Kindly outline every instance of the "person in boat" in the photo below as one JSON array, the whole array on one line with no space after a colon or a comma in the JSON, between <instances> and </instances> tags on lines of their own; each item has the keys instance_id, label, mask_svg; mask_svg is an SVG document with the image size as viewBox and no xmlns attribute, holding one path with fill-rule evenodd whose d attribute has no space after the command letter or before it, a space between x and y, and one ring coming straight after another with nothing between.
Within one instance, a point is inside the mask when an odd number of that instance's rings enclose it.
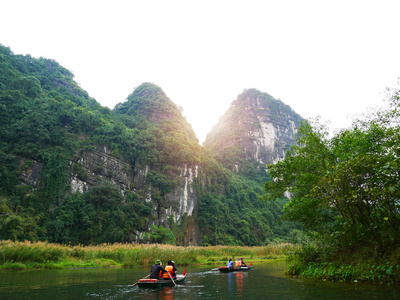
<instances>
[{"instance_id":1,"label":"person in boat","mask_svg":"<svg viewBox=\"0 0 400 300\"><path fill-rule=\"evenodd\" d=\"M247 266L244 262L244 260L245 259L241 258L241 266L243 267L247 267Z\"/></svg>"},{"instance_id":2,"label":"person in boat","mask_svg":"<svg viewBox=\"0 0 400 300\"><path fill-rule=\"evenodd\" d=\"M238 257L237 260L235 262L235 267L241 267L241 261Z\"/></svg>"},{"instance_id":3,"label":"person in boat","mask_svg":"<svg viewBox=\"0 0 400 300\"><path fill-rule=\"evenodd\" d=\"M228 269L229 268L233 268L234 263L233 262L231 258L230 258L227 264Z\"/></svg>"},{"instance_id":4,"label":"person in boat","mask_svg":"<svg viewBox=\"0 0 400 300\"><path fill-rule=\"evenodd\" d=\"M173 261L171 261L173 268L173 278L176 279L176 273L177 269L175 265L175 262Z\"/></svg>"},{"instance_id":5,"label":"person in boat","mask_svg":"<svg viewBox=\"0 0 400 300\"><path fill-rule=\"evenodd\" d=\"M170 278L176 279L176 273L177 269L174 265L174 262L170 260L169 259L168 264L165 268L165 270L168 272L163 273L162 278L165 279L172 279Z\"/></svg>"},{"instance_id":6,"label":"person in boat","mask_svg":"<svg viewBox=\"0 0 400 300\"><path fill-rule=\"evenodd\" d=\"M162 264L160 260L157 260L153 266L152 266L150 275L150 279L158 279L160 278L160 274L165 274L163 273L167 272L162 266Z\"/></svg>"}]
</instances>

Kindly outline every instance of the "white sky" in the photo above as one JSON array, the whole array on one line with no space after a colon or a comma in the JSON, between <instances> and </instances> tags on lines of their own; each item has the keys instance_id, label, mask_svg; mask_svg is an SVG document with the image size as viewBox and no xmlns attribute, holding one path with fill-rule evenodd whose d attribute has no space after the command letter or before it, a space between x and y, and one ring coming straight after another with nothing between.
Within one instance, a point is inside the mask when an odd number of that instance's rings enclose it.
<instances>
[{"instance_id":1,"label":"white sky","mask_svg":"<svg viewBox=\"0 0 400 300\"><path fill-rule=\"evenodd\" d=\"M206 135L244 88L254 88L280 99L305 118L320 116L323 122L329 121L332 130L349 126L353 115L364 112L366 108L382 104L385 88L394 86L400 76L400 24L399 19L400 1L317 0L269 1L225 1L219 0L185 1L120 1L58 0L42 1L0 0L0 43L11 48L14 53L54 59L74 73L75 79L89 94L103 105L112 108L119 102L123 102L132 91L143 82L152 82L160 86L171 100L184 109L184 114L202 143Z\"/></svg>"}]
</instances>

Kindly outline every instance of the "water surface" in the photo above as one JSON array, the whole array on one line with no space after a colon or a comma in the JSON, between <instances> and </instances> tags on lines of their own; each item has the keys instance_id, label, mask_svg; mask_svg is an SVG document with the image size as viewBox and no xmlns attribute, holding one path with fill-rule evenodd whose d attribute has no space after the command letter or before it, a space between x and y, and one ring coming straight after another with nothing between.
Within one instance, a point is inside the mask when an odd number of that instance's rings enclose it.
<instances>
[{"instance_id":1,"label":"water surface","mask_svg":"<svg viewBox=\"0 0 400 300\"><path fill-rule=\"evenodd\" d=\"M215 271L211 271L212 266L200 266L178 267L178 274L186 268L187 275L186 282L176 287L167 287L156 289L146 289L131 285L137 280L149 274L149 268L115 269L82 269L12 272L0 272L0 299L39 299L43 300L68 299L205 299L276 299L280 300L291 299L334 299L338 300L353 299L400 299L400 287L354 283L337 283L295 279L283 276L284 263L274 263L255 264L253 271L244 272L222 273Z\"/></svg>"}]
</instances>

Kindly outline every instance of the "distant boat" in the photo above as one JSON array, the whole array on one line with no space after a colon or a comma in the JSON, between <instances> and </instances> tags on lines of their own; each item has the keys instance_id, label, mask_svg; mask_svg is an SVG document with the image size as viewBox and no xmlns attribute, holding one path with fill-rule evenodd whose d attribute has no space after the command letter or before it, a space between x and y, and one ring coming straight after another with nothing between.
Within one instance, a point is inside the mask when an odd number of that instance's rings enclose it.
<instances>
[{"instance_id":1,"label":"distant boat","mask_svg":"<svg viewBox=\"0 0 400 300\"><path fill-rule=\"evenodd\" d=\"M218 268L219 271L225 273L234 272L235 270L235 268L233 267L222 266Z\"/></svg>"},{"instance_id":2,"label":"distant boat","mask_svg":"<svg viewBox=\"0 0 400 300\"><path fill-rule=\"evenodd\" d=\"M236 272L237 271L248 271L254 268L253 267L251 264L250 266L246 266L236 267L234 268Z\"/></svg>"},{"instance_id":3,"label":"distant boat","mask_svg":"<svg viewBox=\"0 0 400 300\"><path fill-rule=\"evenodd\" d=\"M252 265L248 266L232 267L222 266L217 269L221 272L226 273L238 271L247 271L253 269L253 266Z\"/></svg>"}]
</instances>

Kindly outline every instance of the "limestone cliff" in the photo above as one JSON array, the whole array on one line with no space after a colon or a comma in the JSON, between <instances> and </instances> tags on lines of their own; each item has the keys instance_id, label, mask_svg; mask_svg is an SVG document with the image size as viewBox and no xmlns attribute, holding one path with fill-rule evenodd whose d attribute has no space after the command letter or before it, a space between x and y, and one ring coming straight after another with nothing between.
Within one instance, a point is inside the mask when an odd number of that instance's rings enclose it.
<instances>
[{"instance_id":1,"label":"limestone cliff","mask_svg":"<svg viewBox=\"0 0 400 300\"><path fill-rule=\"evenodd\" d=\"M85 193L94 186L104 181L110 182L118 186L123 195L128 191L136 192L146 190L147 194L146 201L150 202L155 202L153 214L153 224L158 226L162 225L168 228L169 224L168 219L172 216L175 223L179 223L183 216L192 216L197 205L197 196L192 186L193 180L197 177L198 171L198 166L193 168L186 165L179 168L180 173L177 178L178 184L165 196L165 200L158 206L154 196L158 193L157 187L152 186L147 177L151 170L148 165L141 167L138 166L132 170L130 164L122 159L113 157L107 146L103 146L91 151L79 151L69 163L67 170L69 189L66 193L72 193L76 192ZM21 183L31 186L35 189L39 188L39 183L41 178L42 162L20 159L19 164L21 169L20 178ZM186 237L194 244L198 243L196 237L197 233L195 231L192 236Z\"/></svg>"},{"instance_id":2,"label":"limestone cliff","mask_svg":"<svg viewBox=\"0 0 400 300\"><path fill-rule=\"evenodd\" d=\"M274 163L279 160L284 158L286 152L294 142L294 140L301 117L297 114L287 105L267 94L254 89L249 89L240 94L217 124L212 130L208 136L204 144L219 161L234 171L239 171L243 161L255 161L263 165L270 163Z\"/></svg>"}]
</instances>

